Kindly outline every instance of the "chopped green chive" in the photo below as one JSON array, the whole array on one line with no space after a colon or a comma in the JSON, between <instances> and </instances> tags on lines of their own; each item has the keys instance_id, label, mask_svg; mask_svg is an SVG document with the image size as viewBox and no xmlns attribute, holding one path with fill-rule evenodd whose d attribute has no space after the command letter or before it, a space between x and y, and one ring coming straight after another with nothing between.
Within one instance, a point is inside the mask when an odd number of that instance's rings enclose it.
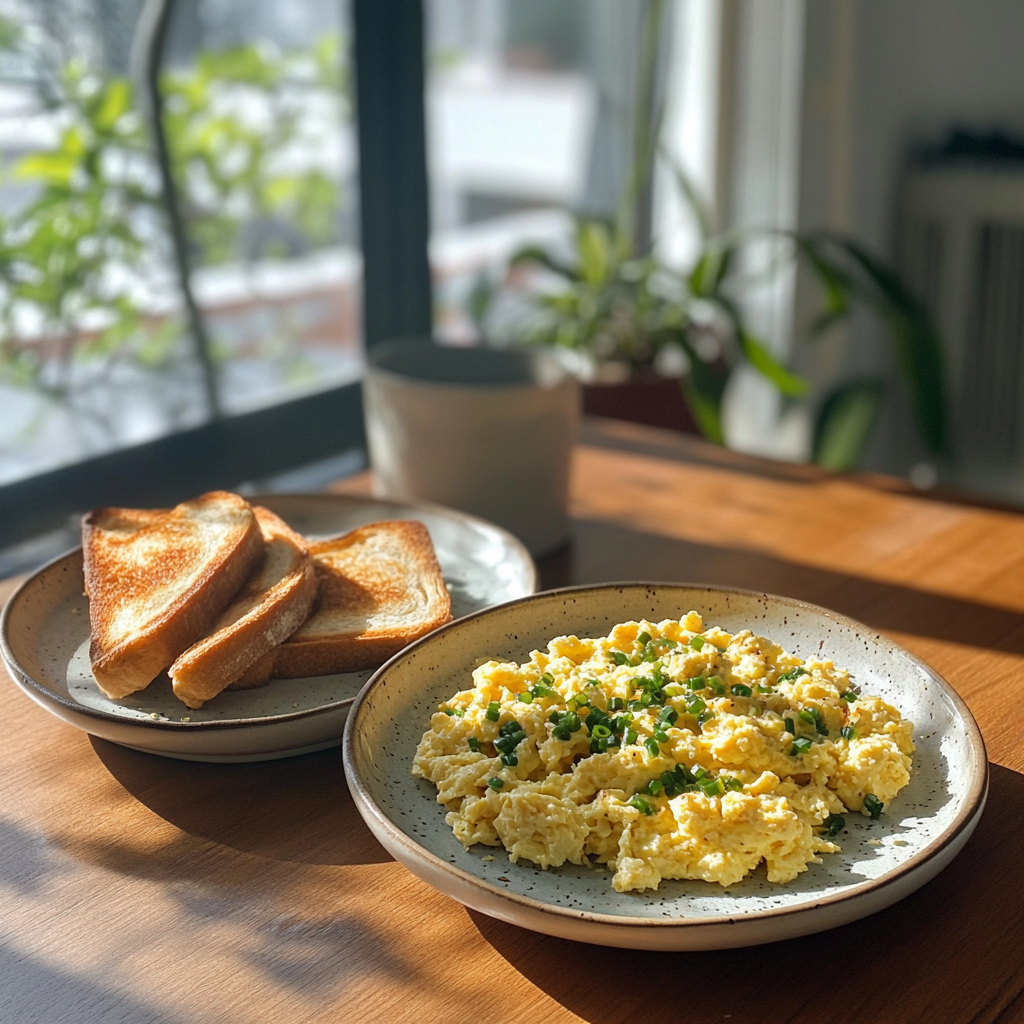
<instances>
[{"instance_id":1,"label":"chopped green chive","mask_svg":"<svg viewBox=\"0 0 1024 1024\"><path fill-rule=\"evenodd\" d=\"M564 713L552 712L548 719L556 725L552 733L555 738L564 741L569 740L572 734L578 731L581 727L581 722L578 714L572 710Z\"/></svg>"},{"instance_id":2,"label":"chopped green chive","mask_svg":"<svg viewBox=\"0 0 1024 1024\"><path fill-rule=\"evenodd\" d=\"M525 704L529 704L533 702L534 698L533 694L528 691L525 691L518 694L516 698L517 701Z\"/></svg>"},{"instance_id":3,"label":"chopped green chive","mask_svg":"<svg viewBox=\"0 0 1024 1024\"><path fill-rule=\"evenodd\" d=\"M580 708L589 705L588 697L581 693L577 693L568 699L567 706L571 711L576 711Z\"/></svg>"},{"instance_id":4,"label":"chopped green chive","mask_svg":"<svg viewBox=\"0 0 1024 1024\"><path fill-rule=\"evenodd\" d=\"M772 693L773 691L772 687L768 686L758 685L755 688L757 693L763 694L768 693Z\"/></svg>"},{"instance_id":5,"label":"chopped green chive","mask_svg":"<svg viewBox=\"0 0 1024 1024\"><path fill-rule=\"evenodd\" d=\"M724 683L720 677L716 676L708 677L707 684L708 688L716 695L724 695L726 691Z\"/></svg>"},{"instance_id":6,"label":"chopped green chive","mask_svg":"<svg viewBox=\"0 0 1024 1024\"><path fill-rule=\"evenodd\" d=\"M617 651L611 651L608 653L615 665L626 665L630 663L629 657L624 653Z\"/></svg>"},{"instance_id":7,"label":"chopped green chive","mask_svg":"<svg viewBox=\"0 0 1024 1024\"><path fill-rule=\"evenodd\" d=\"M841 699L848 703L853 703L858 699L858 695L852 691L846 691L841 695Z\"/></svg>"},{"instance_id":8,"label":"chopped green chive","mask_svg":"<svg viewBox=\"0 0 1024 1024\"><path fill-rule=\"evenodd\" d=\"M667 733L662 729L657 729L653 734L653 738L658 741L659 744L667 742L669 738Z\"/></svg>"},{"instance_id":9,"label":"chopped green chive","mask_svg":"<svg viewBox=\"0 0 1024 1024\"><path fill-rule=\"evenodd\" d=\"M660 755L660 750L658 740L653 736L648 738L644 741L644 745L648 751L651 757L656 757Z\"/></svg>"},{"instance_id":10,"label":"chopped green chive","mask_svg":"<svg viewBox=\"0 0 1024 1024\"><path fill-rule=\"evenodd\" d=\"M823 823L824 835L829 838L833 838L843 830L846 824L845 818L841 815L835 814L830 814L825 819Z\"/></svg>"},{"instance_id":11,"label":"chopped green chive","mask_svg":"<svg viewBox=\"0 0 1024 1024\"><path fill-rule=\"evenodd\" d=\"M500 758L502 764L506 766L514 766L518 765L518 758L515 752L508 752L502 754Z\"/></svg>"},{"instance_id":12,"label":"chopped green chive","mask_svg":"<svg viewBox=\"0 0 1024 1024\"><path fill-rule=\"evenodd\" d=\"M738 696L749 697L753 696L753 691L751 687L743 684L733 684L731 687L731 693Z\"/></svg>"},{"instance_id":13,"label":"chopped green chive","mask_svg":"<svg viewBox=\"0 0 1024 1024\"><path fill-rule=\"evenodd\" d=\"M471 751L476 752L480 751L479 741L477 737L470 737L466 740Z\"/></svg>"},{"instance_id":14,"label":"chopped green chive","mask_svg":"<svg viewBox=\"0 0 1024 1024\"><path fill-rule=\"evenodd\" d=\"M504 780L498 777L493 777L487 782L488 787L493 790L497 791L503 788L505 784Z\"/></svg>"},{"instance_id":15,"label":"chopped green chive","mask_svg":"<svg viewBox=\"0 0 1024 1024\"><path fill-rule=\"evenodd\" d=\"M707 681L704 675L700 675L700 676L689 678L687 684L691 690L696 691L705 689L707 685Z\"/></svg>"},{"instance_id":16,"label":"chopped green chive","mask_svg":"<svg viewBox=\"0 0 1024 1024\"><path fill-rule=\"evenodd\" d=\"M656 797L663 794L665 787L659 780L651 780L647 788L649 794Z\"/></svg>"},{"instance_id":17,"label":"chopped green chive","mask_svg":"<svg viewBox=\"0 0 1024 1024\"><path fill-rule=\"evenodd\" d=\"M863 802L863 806L873 820L877 820L880 816L883 810L883 802L873 794L867 793L864 797Z\"/></svg>"},{"instance_id":18,"label":"chopped green chive","mask_svg":"<svg viewBox=\"0 0 1024 1024\"><path fill-rule=\"evenodd\" d=\"M726 777L724 780L726 790L740 792L743 788L743 784L740 779L733 777Z\"/></svg>"},{"instance_id":19,"label":"chopped green chive","mask_svg":"<svg viewBox=\"0 0 1024 1024\"><path fill-rule=\"evenodd\" d=\"M796 755L805 753L812 747L812 742L809 738L801 737L793 740L790 746L790 753Z\"/></svg>"},{"instance_id":20,"label":"chopped green chive","mask_svg":"<svg viewBox=\"0 0 1024 1024\"><path fill-rule=\"evenodd\" d=\"M600 739L606 739L612 737L612 731L608 726L601 724L596 724L590 731L591 736Z\"/></svg>"},{"instance_id":21,"label":"chopped green chive","mask_svg":"<svg viewBox=\"0 0 1024 1024\"><path fill-rule=\"evenodd\" d=\"M698 725L702 726L715 717L711 710L705 710L697 718Z\"/></svg>"},{"instance_id":22,"label":"chopped green chive","mask_svg":"<svg viewBox=\"0 0 1024 1024\"><path fill-rule=\"evenodd\" d=\"M661 711L658 716L658 720L665 723L669 726L675 725L678 719L678 712L673 708L666 706Z\"/></svg>"},{"instance_id":23,"label":"chopped green chive","mask_svg":"<svg viewBox=\"0 0 1024 1024\"><path fill-rule=\"evenodd\" d=\"M706 641L701 635L694 635L689 642L689 646L693 649L699 652L703 647Z\"/></svg>"},{"instance_id":24,"label":"chopped green chive","mask_svg":"<svg viewBox=\"0 0 1024 1024\"><path fill-rule=\"evenodd\" d=\"M687 691L683 686L676 684L670 684L663 687L663 691L666 697L676 697L684 695Z\"/></svg>"},{"instance_id":25,"label":"chopped green chive","mask_svg":"<svg viewBox=\"0 0 1024 1024\"><path fill-rule=\"evenodd\" d=\"M628 802L629 805L649 816L656 813L655 809L640 795L634 795Z\"/></svg>"},{"instance_id":26,"label":"chopped green chive","mask_svg":"<svg viewBox=\"0 0 1024 1024\"><path fill-rule=\"evenodd\" d=\"M708 772L701 766L696 767L692 773L695 780L699 782L701 780L708 777Z\"/></svg>"},{"instance_id":27,"label":"chopped green chive","mask_svg":"<svg viewBox=\"0 0 1024 1024\"><path fill-rule=\"evenodd\" d=\"M591 687L599 685L599 680L595 679L588 679L585 683L586 687Z\"/></svg>"},{"instance_id":28,"label":"chopped green chive","mask_svg":"<svg viewBox=\"0 0 1024 1024\"><path fill-rule=\"evenodd\" d=\"M450 717L454 717L463 718L465 713L463 709L448 707L442 707L441 710Z\"/></svg>"},{"instance_id":29,"label":"chopped green chive","mask_svg":"<svg viewBox=\"0 0 1024 1024\"><path fill-rule=\"evenodd\" d=\"M622 711L625 707L625 700L620 697L612 697L608 703L608 710L613 711Z\"/></svg>"},{"instance_id":30,"label":"chopped green chive","mask_svg":"<svg viewBox=\"0 0 1024 1024\"><path fill-rule=\"evenodd\" d=\"M485 714L486 719L493 722L497 722L500 716L500 703L497 701L490 701Z\"/></svg>"},{"instance_id":31,"label":"chopped green chive","mask_svg":"<svg viewBox=\"0 0 1024 1024\"><path fill-rule=\"evenodd\" d=\"M800 677L808 674L807 670L799 666L779 675L776 680L777 682L792 681Z\"/></svg>"},{"instance_id":32,"label":"chopped green chive","mask_svg":"<svg viewBox=\"0 0 1024 1024\"><path fill-rule=\"evenodd\" d=\"M635 641L638 645L645 646L651 642L651 636L647 631L642 631L637 636Z\"/></svg>"},{"instance_id":33,"label":"chopped green chive","mask_svg":"<svg viewBox=\"0 0 1024 1024\"><path fill-rule=\"evenodd\" d=\"M856 737L856 730L854 726L845 726L840 731L841 737L845 740L850 741Z\"/></svg>"},{"instance_id":34,"label":"chopped green chive","mask_svg":"<svg viewBox=\"0 0 1024 1024\"><path fill-rule=\"evenodd\" d=\"M694 695L689 698L686 702L687 711L695 717L703 713L706 709L706 704L704 700L698 696Z\"/></svg>"},{"instance_id":35,"label":"chopped green chive","mask_svg":"<svg viewBox=\"0 0 1024 1024\"><path fill-rule=\"evenodd\" d=\"M798 712L798 717L803 721L812 725L816 725L818 717L818 712L816 708L811 709L803 709Z\"/></svg>"},{"instance_id":36,"label":"chopped green chive","mask_svg":"<svg viewBox=\"0 0 1024 1024\"><path fill-rule=\"evenodd\" d=\"M795 735L795 725L794 721L791 717L787 717L784 719L785 727L786 731L792 735Z\"/></svg>"},{"instance_id":37,"label":"chopped green chive","mask_svg":"<svg viewBox=\"0 0 1024 1024\"><path fill-rule=\"evenodd\" d=\"M701 788L706 796L718 796L723 794L725 788L723 782L719 779L715 779L702 784Z\"/></svg>"}]
</instances>

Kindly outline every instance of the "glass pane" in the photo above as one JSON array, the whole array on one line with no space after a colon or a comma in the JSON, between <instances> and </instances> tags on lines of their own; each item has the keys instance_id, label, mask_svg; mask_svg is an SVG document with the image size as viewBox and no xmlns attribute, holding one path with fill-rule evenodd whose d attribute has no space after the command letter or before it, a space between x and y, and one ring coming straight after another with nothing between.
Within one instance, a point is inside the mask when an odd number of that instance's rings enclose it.
<instances>
[{"instance_id":1,"label":"glass pane","mask_svg":"<svg viewBox=\"0 0 1024 1024\"><path fill-rule=\"evenodd\" d=\"M207 416L202 373L181 315L181 305L162 214L159 184L127 72L129 50L139 4L125 0L50 0L45 4L7 0L0 5L0 402L0 484L193 425Z\"/></svg>"},{"instance_id":2,"label":"glass pane","mask_svg":"<svg viewBox=\"0 0 1024 1024\"><path fill-rule=\"evenodd\" d=\"M362 271L357 237L356 146L350 99L349 6L337 0L291 0L287 3L255 4L248 0L188 0L175 5L170 42L161 79L167 136L190 244L193 291L203 314L223 410L238 413L354 379L359 373L361 350L359 299Z\"/></svg>"},{"instance_id":3,"label":"glass pane","mask_svg":"<svg viewBox=\"0 0 1024 1024\"><path fill-rule=\"evenodd\" d=\"M432 214L431 256L435 287L435 332L442 341L470 343L482 332L481 312L505 277L508 257L523 245L570 246L573 211L611 217L618 205L628 175L631 147L630 124L644 5L635 0L426 0L428 60L427 105Z\"/></svg>"}]
</instances>

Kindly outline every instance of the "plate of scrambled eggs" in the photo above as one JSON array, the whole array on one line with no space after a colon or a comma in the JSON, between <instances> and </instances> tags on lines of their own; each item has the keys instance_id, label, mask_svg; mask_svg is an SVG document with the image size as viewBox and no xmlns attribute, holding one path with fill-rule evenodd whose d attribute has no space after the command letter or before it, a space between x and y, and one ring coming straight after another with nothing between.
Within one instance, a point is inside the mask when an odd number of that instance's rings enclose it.
<instances>
[{"instance_id":1,"label":"plate of scrambled eggs","mask_svg":"<svg viewBox=\"0 0 1024 1024\"><path fill-rule=\"evenodd\" d=\"M719 588L632 584L567 589L539 595L481 612L441 629L408 648L377 673L354 705L343 742L346 770L357 805L379 841L413 872L470 907L537 931L607 945L669 949L725 948L796 936L842 924L887 906L933 877L963 846L980 816L987 787L987 763L980 734L964 704L941 678L900 647L849 619L799 601Z\"/></svg>"}]
</instances>

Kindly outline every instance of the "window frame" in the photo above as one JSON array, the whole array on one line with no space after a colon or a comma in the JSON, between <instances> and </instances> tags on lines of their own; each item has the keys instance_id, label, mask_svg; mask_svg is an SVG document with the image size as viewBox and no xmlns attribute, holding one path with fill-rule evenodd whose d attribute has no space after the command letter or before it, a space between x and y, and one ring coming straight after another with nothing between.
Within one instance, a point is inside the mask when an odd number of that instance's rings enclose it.
<instances>
[{"instance_id":1,"label":"window frame","mask_svg":"<svg viewBox=\"0 0 1024 1024\"><path fill-rule=\"evenodd\" d=\"M360 382L352 382L242 415L220 415L215 408L207 423L0 486L0 550L68 525L70 517L100 505L165 506L210 489L234 487L365 446ZM364 341L367 348L390 338L431 336L432 306L428 252L429 225L424 104L424 45L422 0L353 0L352 64L355 82L355 114L358 132ZM173 0L150 0L143 17L151 37L150 61L159 57L162 46L160 23L166 22Z\"/></svg>"}]
</instances>

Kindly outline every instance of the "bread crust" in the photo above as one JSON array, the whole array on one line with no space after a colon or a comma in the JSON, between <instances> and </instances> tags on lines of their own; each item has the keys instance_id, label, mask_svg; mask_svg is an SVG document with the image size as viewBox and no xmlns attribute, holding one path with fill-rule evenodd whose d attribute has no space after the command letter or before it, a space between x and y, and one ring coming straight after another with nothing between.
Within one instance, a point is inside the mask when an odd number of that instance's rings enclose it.
<instances>
[{"instance_id":1,"label":"bread crust","mask_svg":"<svg viewBox=\"0 0 1024 1024\"><path fill-rule=\"evenodd\" d=\"M169 670L174 694L190 708L197 709L241 677L273 648L284 641L307 620L317 593L316 576L306 541L269 510L256 505L254 511L265 541L267 554L263 566L256 571L207 636L192 646L175 661Z\"/></svg>"},{"instance_id":2,"label":"bread crust","mask_svg":"<svg viewBox=\"0 0 1024 1024\"><path fill-rule=\"evenodd\" d=\"M144 688L212 625L261 560L265 546L255 515L242 497L215 490L167 511L104 508L91 511L83 519L84 578L90 609L90 654L94 675L101 690L114 700ZM167 588L168 581L184 575L189 581L176 590ZM150 608L154 594L165 591L157 609Z\"/></svg>"},{"instance_id":3,"label":"bread crust","mask_svg":"<svg viewBox=\"0 0 1024 1024\"><path fill-rule=\"evenodd\" d=\"M362 526L344 535L309 545L320 583L320 596L311 618L290 639L273 651L273 676L281 678L296 678L362 670L377 667L411 642L451 620L451 602L429 534L423 523L407 520L388 520ZM416 619L397 626L355 627L333 630L330 624L348 614L357 619L360 602L378 612L417 588L423 592L422 607ZM370 552L374 540L387 540L404 555L403 565L397 569L374 558Z\"/></svg>"}]
</instances>

